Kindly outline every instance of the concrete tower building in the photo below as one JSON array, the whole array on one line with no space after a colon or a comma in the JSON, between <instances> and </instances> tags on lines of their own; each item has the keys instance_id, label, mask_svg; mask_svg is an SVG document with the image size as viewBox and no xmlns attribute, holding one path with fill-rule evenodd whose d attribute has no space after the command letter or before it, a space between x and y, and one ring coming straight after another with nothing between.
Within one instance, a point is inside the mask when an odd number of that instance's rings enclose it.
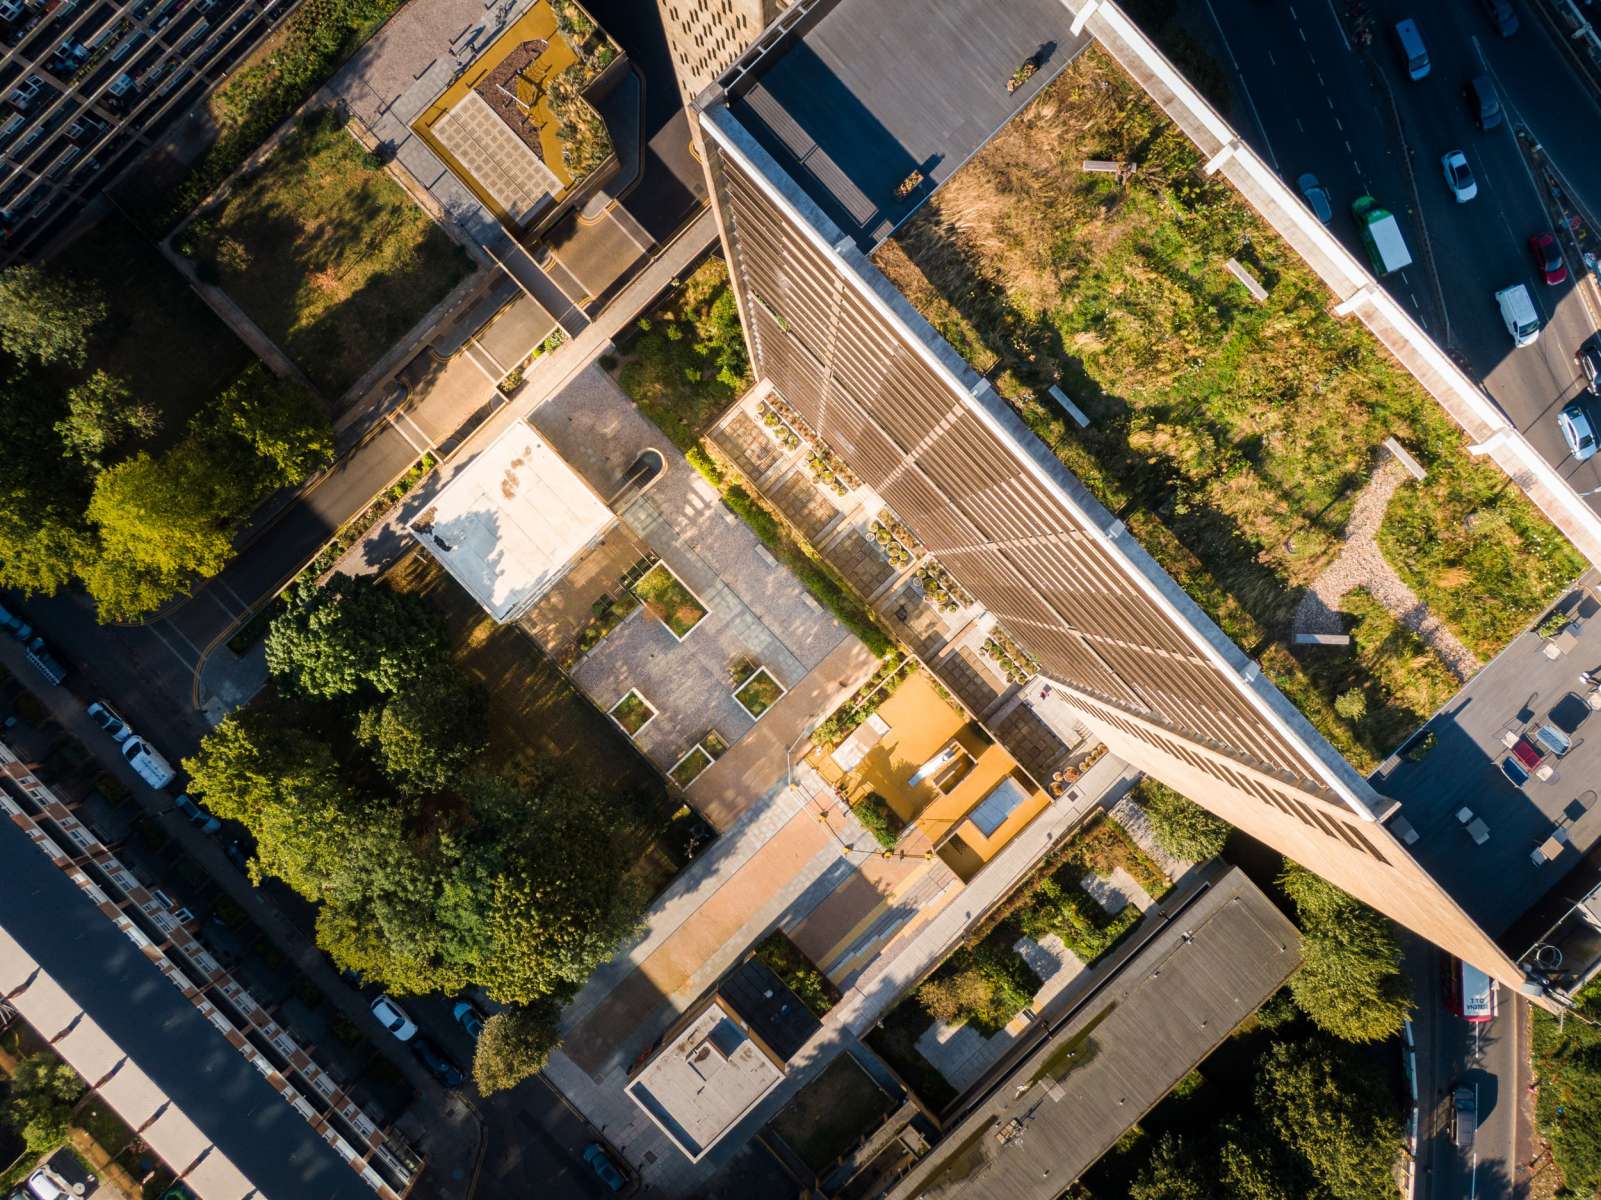
<instances>
[{"instance_id":1,"label":"concrete tower building","mask_svg":"<svg viewBox=\"0 0 1601 1200\"><path fill-rule=\"evenodd\" d=\"M677 76L686 104L742 54L770 22L787 6L788 0L657 0Z\"/></svg>"},{"instance_id":2,"label":"concrete tower building","mask_svg":"<svg viewBox=\"0 0 1601 1200\"><path fill-rule=\"evenodd\" d=\"M1438 384L1407 357L1422 331L1404 327L1358 263L1326 234L1304 247L1300 205L1112 5L1092 0L803 0L695 102L712 195L756 374L776 390L1038 662L1065 717L1093 729L1114 752L1436 943L1511 985L1559 994L1601 965L1598 852L1601 816L1593 806L1569 824L1560 868L1537 861L1539 839L1561 824L1560 804L1472 784L1467 796L1427 780L1393 788L1356 770L911 304L873 262L879 246L1093 40L1099 41L1246 197L1346 303L1439 398ZM1551 971L1552 945L1566 938L1561 971ZM709 71L735 43L694 61ZM1020 87L1006 81L1025 61L1034 65ZM687 0L663 0L664 14L690 7ZM1483 749L1490 776L1502 749ZM1549 514L1548 498L1524 486ZM1530 690L1521 668L1512 686ZM1476 737L1464 724L1449 736Z\"/></svg>"}]
</instances>

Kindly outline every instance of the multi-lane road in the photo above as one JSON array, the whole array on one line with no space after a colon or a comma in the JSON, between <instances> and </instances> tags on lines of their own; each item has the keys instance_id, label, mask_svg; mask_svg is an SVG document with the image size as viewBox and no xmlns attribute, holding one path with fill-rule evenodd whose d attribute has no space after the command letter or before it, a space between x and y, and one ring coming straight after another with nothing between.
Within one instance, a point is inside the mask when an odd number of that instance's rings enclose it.
<instances>
[{"instance_id":1,"label":"multi-lane road","mask_svg":"<svg viewBox=\"0 0 1601 1200\"><path fill-rule=\"evenodd\" d=\"M1529 235L1555 228L1547 190L1525 148L1537 144L1591 214L1601 212L1601 158L1595 154L1594 133L1601 128L1601 107L1536 14L1515 0L1522 28L1503 39L1479 7L1439 0L1367 0L1375 32L1369 49L1353 46L1335 8L1348 0L1209 0L1240 101L1234 115L1243 132L1292 186L1302 172L1313 172L1332 194L1335 233L1364 258L1348 203L1367 193L1398 215L1415 263L1383 283L1486 390L1548 460L1579 490L1601 489L1601 458L1574 463L1556 427L1556 412L1583 391L1572 353L1601 323L1592 295L1579 286L1570 249L1568 281L1552 288L1543 284L1527 249ZM1546 324L1536 344L1515 350L1494 300L1496 290L1525 283ZM1479 131L1461 91L1468 80L1484 73L1493 78L1509 119L1488 132ZM1418 22L1432 65L1426 79L1410 81L1395 46L1392 27L1405 16ZM1443 178L1440 157L1453 149L1466 154L1479 186L1475 199L1457 204ZM1601 405L1591 398L1589 411L1601 421ZM1601 491L1589 499L1601 512Z\"/></svg>"}]
</instances>

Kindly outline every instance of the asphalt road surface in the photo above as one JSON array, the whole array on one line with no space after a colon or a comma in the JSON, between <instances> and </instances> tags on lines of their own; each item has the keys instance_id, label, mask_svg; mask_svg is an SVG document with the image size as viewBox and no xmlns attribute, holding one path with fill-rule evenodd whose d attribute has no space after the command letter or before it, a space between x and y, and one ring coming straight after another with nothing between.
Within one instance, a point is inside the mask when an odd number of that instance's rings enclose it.
<instances>
[{"instance_id":1,"label":"asphalt road surface","mask_svg":"<svg viewBox=\"0 0 1601 1200\"><path fill-rule=\"evenodd\" d=\"M1499 988L1497 1017L1489 1023L1471 1024L1450 1011L1445 1004L1444 973L1454 961L1428 943L1404 934L1407 973L1414 983L1418 1008L1413 1017L1420 1097L1417 1200L1510 1200L1527 1194L1527 1170L1533 1139L1528 1093L1528 1008L1504 988ZM1458 1147L1454 1138L1452 1092L1461 1085L1475 1089L1480 1120L1470 1152Z\"/></svg>"},{"instance_id":2,"label":"asphalt road surface","mask_svg":"<svg viewBox=\"0 0 1601 1200\"><path fill-rule=\"evenodd\" d=\"M1593 152L1601 107L1535 14L1518 5L1523 28L1503 40L1477 6L1436 0L1368 0L1377 32L1367 54L1349 45L1331 0L1265 4L1259 0L1210 0L1240 96L1255 128L1243 132L1293 187L1302 172L1313 172L1331 193L1335 214L1332 228L1359 257L1365 257L1348 204L1367 193L1398 216L1415 264L1382 282L1463 365L1551 463L1581 491L1601 487L1601 455L1583 464L1573 462L1555 424L1556 411L1582 392L1572 352L1601 322L1570 270L1568 282L1550 288L1542 282L1526 248L1529 235L1556 227L1543 188L1518 144L1515 126L1540 145L1590 214L1601 212L1601 159ZM1525 283L1546 324L1537 343L1515 350L1493 296L1514 283ZM1479 132L1460 91L1470 77L1488 73L1495 79L1509 120L1496 130ZM1432 63L1428 77L1413 83L1399 60L1390 30L1402 16L1417 20ZM1479 185L1476 199L1458 204L1445 184L1440 158L1451 149L1465 152ZM1592 415L1601 421L1601 404L1588 400ZM1601 493L1589 500L1601 512Z\"/></svg>"}]
</instances>

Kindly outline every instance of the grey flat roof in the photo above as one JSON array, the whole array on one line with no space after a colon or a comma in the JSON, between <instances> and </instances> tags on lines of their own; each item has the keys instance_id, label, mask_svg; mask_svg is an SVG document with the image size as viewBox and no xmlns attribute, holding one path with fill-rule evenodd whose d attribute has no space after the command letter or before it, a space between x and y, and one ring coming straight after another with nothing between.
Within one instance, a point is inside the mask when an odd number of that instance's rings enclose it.
<instances>
[{"instance_id":1,"label":"grey flat roof","mask_svg":"<svg viewBox=\"0 0 1601 1200\"><path fill-rule=\"evenodd\" d=\"M7 932L39 966L229 1159L266 1198L307 1200L373 1200L374 1192L160 972L69 878L37 849L22 830L5 820L0 836L0 874L7 882L0 917ZM175 1171L190 1165L173 1163Z\"/></svg>"},{"instance_id":2,"label":"grey flat roof","mask_svg":"<svg viewBox=\"0 0 1601 1200\"><path fill-rule=\"evenodd\" d=\"M731 84L729 108L829 216L865 250L871 250L1028 102L1089 40L1071 36L1072 11L1058 0L824 0L766 55L747 56L750 75ZM1033 55L1038 66L1035 75L1013 94L1006 89L1013 73ZM904 198L895 192L915 170L925 179Z\"/></svg>"},{"instance_id":3,"label":"grey flat roof","mask_svg":"<svg viewBox=\"0 0 1601 1200\"><path fill-rule=\"evenodd\" d=\"M891 1194L894 1200L943 1197L978 1200L1054 1200L1285 981L1301 959L1294 925L1236 868L1231 868L1128 962L992 1091L992 1096L959 1122ZM1015 1120L1022 1133L1004 1145L997 1136Z\"/></svg>"},{"instance_id":4,"label":"grey flat roof","mask_svg":"<svg viewBox=\"0 0 1601 1200\"><path fill-rule=\"evenodd\" d=\"M1485 930L1499 939L1601 844L1601 715L1588 709L1578 672L1601 670L1601 605L1579 590L1561 602L1581 615L1575 641L1554 659L1546 657L1547 642L1532 632L1523 634L1477 674L1425 727L1436 735L1436 745L1420 762L1410 763L1402 755L1381 767L1372 780L1379 792L1400 802L1399 815L1418 832L1408 851ZM1510 756L1502 735L1520 731L1538 746L1537 730L1549 721L1572 739L1573 748L1560 758L1547 750L1543 762L1554 769L1549 781L1532 778L1518 787L1503 772L1499 764ZM1561 827L1567 840L1556 858L1536 864L1531 854ZM1465 808L1488 829L1488 838L1479 845L1457 814ZM1505 947L1516 958L1527 946Z\"/></svg>"}]
</instances>

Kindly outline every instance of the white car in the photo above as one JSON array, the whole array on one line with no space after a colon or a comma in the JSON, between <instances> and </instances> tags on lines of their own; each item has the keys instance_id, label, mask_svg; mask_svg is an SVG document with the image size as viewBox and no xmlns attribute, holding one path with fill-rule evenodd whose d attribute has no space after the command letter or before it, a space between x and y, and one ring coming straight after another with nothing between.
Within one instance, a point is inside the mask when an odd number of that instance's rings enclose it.
<instances>
[{"instance_id":1,"label":"white car","mask_svg":"<svg viewBox=\"0 0 1601 1200\"><path fill-rule=\"evenodd\" d=\"M398 1003L385 994L379 996L372 1001L370 1007L373 1014L387 1030L403 1043L409 1041L417 1035L419 1029Z\"/></svg>"},{"instance_id":2,"label":"white car","mask_svg":"<svg viewBox=\"0 0 1601 1200\"><path fill-rule=\"evenodd\" d=\"M89 718L109 734L115 743L120 744L126 742L133 732L125 720L106 701L98 700L88 705L86 712Z\"/></svg>"},{"instance_id":3,"label":"white car","mask_svg":"<svg viewBox=\"0 0 1601 1200\"><path fill-rule=\"evenodd\" d=\"M43 1167L30 1174L27 1183L27 1195L34 1200L69 1200L68 1192L62 1188L55 1177Z\"/></svg>"},{"instance_id":4,"label":"white car","mask_svg":"<svg viewBox=\"0 0 1601 1200\"><path fill-rule=\"evenodd\" d=\"M1457 203L1466 203L1477 196L1477 184L1465 155L1461 150L1454 150L1445 154L1441 160L1444 177Z\"/></svg>"},{"instance_id":5,"label":"white car","mask_svg":"<svg viewBox=\"0 0 1601 1200\"><path fill-rule=\"evenodd\" d=\"M1575 400L1560 411L1557 418L1560 430L1572 456L1578 462L1586 461L1597 453L1597 438L1589 417L1581 403Z\"/></svg>"},{"instance_id":6,"label":"white car","mask_svg":"<svg viewBox=\"0 0 1601 1200\"><path fill-rule=\"evenodd\" d=\"M140 736L130 735L122 742L121 753L136 773L152 788L159 789L166 787L176 776L176 771L161 753Z\"/></svg>"}]
</instances>

